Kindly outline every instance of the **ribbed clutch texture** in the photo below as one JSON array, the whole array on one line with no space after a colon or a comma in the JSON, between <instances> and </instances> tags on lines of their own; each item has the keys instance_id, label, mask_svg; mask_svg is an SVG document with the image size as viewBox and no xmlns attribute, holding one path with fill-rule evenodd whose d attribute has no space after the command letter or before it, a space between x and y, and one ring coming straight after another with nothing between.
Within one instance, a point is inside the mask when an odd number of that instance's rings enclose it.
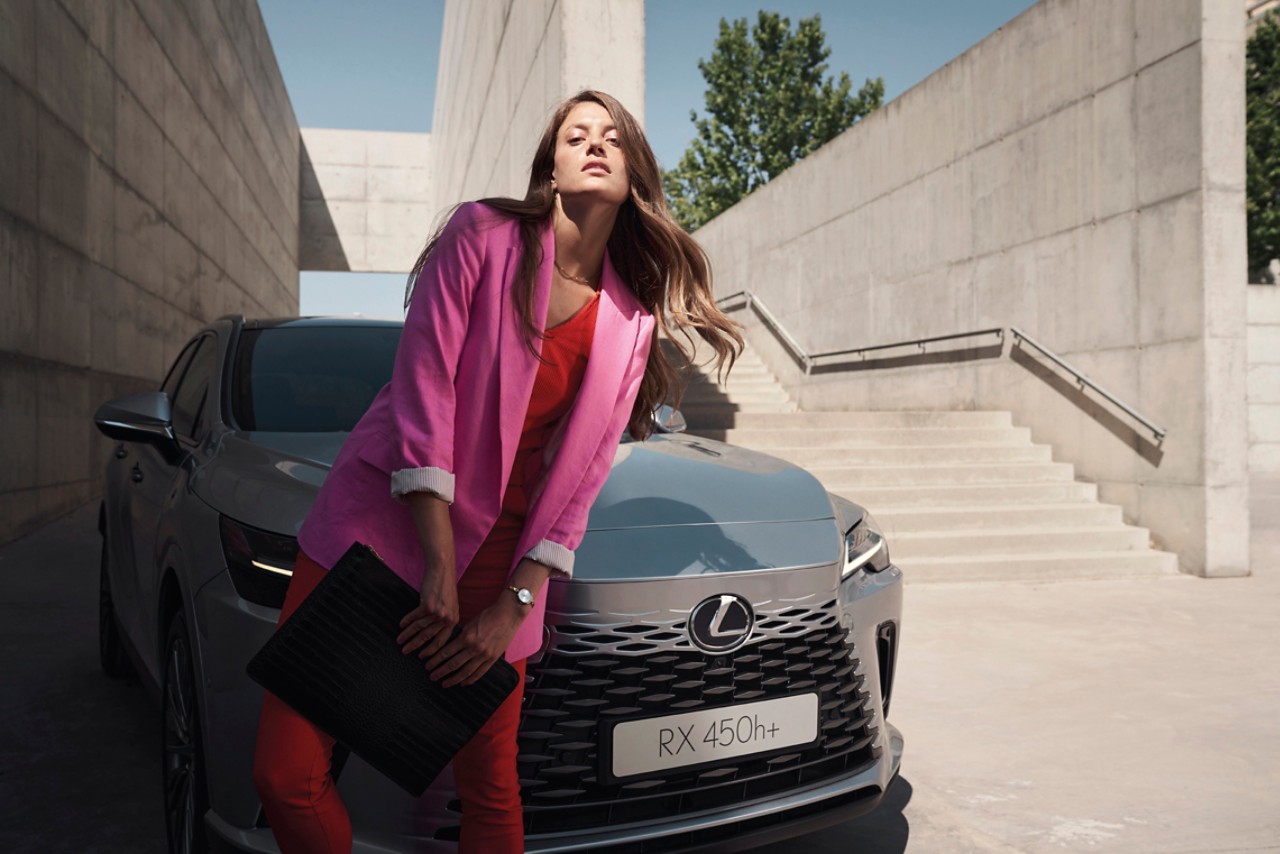
<instances>
[{"instance_id":1,"label":"ribbed clutch texture","mask_svg":"<svg viewBox=\"0 0 1280 854\"><path fill-rule=\"evenodd\" d=\"M444 688L430 678L417 654L404 655L396 642L402 618L419 603L419 594L391 570L367 546L356 543L346 553L247 665L248 675L339 742L415 796L422 793L516 687L519 676L506 660L500 658L475 685Z\"/></svg>"}]
</instances>

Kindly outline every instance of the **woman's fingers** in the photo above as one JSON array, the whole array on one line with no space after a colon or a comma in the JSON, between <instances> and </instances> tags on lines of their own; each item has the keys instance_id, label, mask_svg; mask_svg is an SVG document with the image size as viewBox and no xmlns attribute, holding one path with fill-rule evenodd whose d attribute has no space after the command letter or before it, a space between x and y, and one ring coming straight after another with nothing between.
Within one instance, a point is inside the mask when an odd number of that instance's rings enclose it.
<instances>
[{"instance_id":1,"label":"woman's fingers","mask_svg":"<svg viewBox=\"0 0 1280 854\"><path fill-rule=\"evenodd\" d=\"M402 630L396 640L406 654L416 649L429 641L442 631L446 634L457 622L457 618L443 602L422 602L401 619L400 624ZM416 638L416 642L410 642Z\"/></svg>"},{"instance_id":2,"label":"woman's fingers","mask_svg":"<svg viewBox=\"0 0 1280 854\"><path fill-rule=\"evenodd\" d=\"M465 666L458 669L453 675L442 682L442 687L448 688L457 685L470 685L477 681L489 668L493 664L490 660L473 658Z\"/></svg>"},{"instance_id":3,"label":"woman's fingers","mask_svg":"<svg viewBox=\"0 0 1280 854\"><path fill-rule=\"evenodd\" d=\"M465 632L444 645L425 660L424 666L434 680L441 681L442 687L451 687L461 683L471 684L486 672L501 652L489 649L474 632Z\"/></svg>"},{"instance_id":4,"label":"woman's fingers","mask_svg":"<svg viewBox=\"0 0 1280 854\"><path fill-rule=\"evenodd\" d=\"M430 605L419 605L403 617L400 622L401 627L405 628L416 622L429 621L456 621L456 616L440 603Z\"/></svg>"},{"instance_id":5,"label":"woman's fingers","mask_svg":"<svg viewBox=\"0 0 1280 854\"><path fill-rule=\"evenodd\" d=\"M413 639L420 638L424 642L434 636L445 624L442 620L425 618L410 623L397 637L397 644L404 646Z\"/></svg>"},{"instance_id":6,"label":"woman's fingers","mask_svg":"<svg viewBox=\"0 0 1280 854\"><path fill-rule=\"evenodd\" d=\"M498 656L491 659L488 659L480 664L467 678L459 683L464 686L473 684L479 681L497 661L502 656Z\"/></svg>"},{"instance_id":7,"label":"woman's fingers","mask_svg":"<svg viewBox=\"0 0 1280 854\"><path fill-rule=\"evenodd\" d=\"M436 633L424 647L420 650L418 654L420 658L426 658L433 655L442 649L449 640L452 632L448 630L443 630ZM451 630L452 626L447 628Z\"/></svg>"},{"instance_id":8,"label":"woman's fingers","mask_svg":"<svg viewBox=\"0 0 1280 854\"><path fill-rule=\"evenodd\" d=\"M460 654L466 652L466 646L461 635L447 642L426 659L424 666L433 678L438 678L436 671L444 662L451 660ZM469 654L464 656L469 657Z\"/></svg>"}]
</instances>

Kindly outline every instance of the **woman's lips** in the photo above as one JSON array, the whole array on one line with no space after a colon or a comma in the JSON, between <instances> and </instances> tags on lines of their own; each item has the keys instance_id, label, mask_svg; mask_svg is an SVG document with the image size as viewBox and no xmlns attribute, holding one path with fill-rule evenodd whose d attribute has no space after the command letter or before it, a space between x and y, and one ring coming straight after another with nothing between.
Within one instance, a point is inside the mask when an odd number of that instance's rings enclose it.
<instances>
[{"instance_id":1,"label":"woman's lips","mask_svg":"<svg viewBox=\"0 0 1280 854\"><path fill-rule=\"evenodd\" d=\"M606 174L611 174L611 170L609 169L608 165L600 161L595 161L587 163L582 170L583 172L600 170Z\"/></svg>"}]
</instances>

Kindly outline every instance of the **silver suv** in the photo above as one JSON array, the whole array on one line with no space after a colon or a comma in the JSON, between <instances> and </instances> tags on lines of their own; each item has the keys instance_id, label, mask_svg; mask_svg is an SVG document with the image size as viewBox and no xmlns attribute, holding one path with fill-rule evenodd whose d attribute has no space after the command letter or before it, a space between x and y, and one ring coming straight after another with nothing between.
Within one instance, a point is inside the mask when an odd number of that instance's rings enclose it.
<instances>
[{"instance_id":1,"label":"silver suv","mask_svg":"<svg viewBox=\"0 0 1280 854\"><path fill-rule=\"evenodd\" d=\"M855 504L827 493L809 473L779 459L680 432L680 414L663 411L653 439L621 444L609 479L593 507L572 580L550 583L543 650L530 661L519 740L527 846L530 852L744 850L841 822L873 809L897 774L904 742L887 719L901 619L902 578L872 517ZM250 775L261 690L245 676L245 664L273 631L296 552L295 534L347 433L390 377L401 324L357 319L247 320L226 316L194 336L156 391L105 402L94 417L99 430L120 441L107 461L101 510L100 645L103 668L112 675L135 670L163 705L165 811L171 850L275 851ZM457 837L460 812L447 771L421 799L413 799L358 759L339 750L334 769L356 831L356 851L450 851Z\"/></svg>"}]
</instances>

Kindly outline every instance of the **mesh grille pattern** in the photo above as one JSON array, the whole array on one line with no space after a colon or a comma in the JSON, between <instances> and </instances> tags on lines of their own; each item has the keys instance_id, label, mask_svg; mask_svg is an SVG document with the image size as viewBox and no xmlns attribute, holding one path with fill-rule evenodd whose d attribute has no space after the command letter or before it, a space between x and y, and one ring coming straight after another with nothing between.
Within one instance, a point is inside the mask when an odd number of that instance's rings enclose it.
<instances>
[{"instance_id":1,"label":"mesh grille pattern","mask_svg":"<svg viewBox=\"0 0 1280 854\"><path fill-rule=\"evenodd\" d=\"M669 611L656 619L651 615L642 623L623 615L604 615L616 618L585 625L580 623L555 625L552 631L552 646L556 651L571 655L619 654L628 656L643 655L655 652L697 650L690 641L686 629L687 611ZM783 601L770 607L755 605L756 619L748 645L774 640L795 638L817 628L834 627L838 621L834 600L818 607L809 607ZM548 621L554 620L556 615L548 612Z\"/></svg>"},{"instance_id":2,"label":"mesh grille pattern","mask_svg":"<svg viewBox=\"0 0 1280 854\"><path fill-rule=\"evenodd\" d=\"M646 653L624 649L630 643L673 645L677 626L630 624L607 630L558 625L552 627L552 644L540 662L531 666L519 739L519 769L524 796L526 833L554 833L626 822L668 819L686 813L734 805L861 769L874 763L880 754L861 665L838 619L834 600L818 608L789 609L796 613L761 614L757 625L777 620L769 635L732 653L710 656L690 647L683 631L684 648ZM820 741L780 755L737 758L710 769L674 769L663 776L610 784L597 779L600 720L676 713L810 692L819 693Z\"/></svg>"}]
</instances>

